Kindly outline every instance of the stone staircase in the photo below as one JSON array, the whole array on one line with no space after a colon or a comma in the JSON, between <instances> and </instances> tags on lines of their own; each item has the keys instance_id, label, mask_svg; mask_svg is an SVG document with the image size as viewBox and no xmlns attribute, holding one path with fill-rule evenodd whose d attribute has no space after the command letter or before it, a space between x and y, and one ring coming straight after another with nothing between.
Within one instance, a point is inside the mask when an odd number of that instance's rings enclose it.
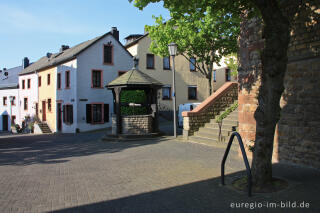
<instances>
[{"instance_id":1,"label":"stone staircase","mask_svg":"<svg viewBox=\"0 0 320 213\"><path fill-rule=\"evenodd\" d=\"M48 125L46 124L48 123L40 122L42 123L38 123L39 129L40 127L41 133L47 134L45 133L52 133L52 132Z\"/></svg>"},{"instance_id":2,"label":"stone staircase","mask_svg":"<svg viewBox=\"0 0 320 213\"><path fill-rule=\"evenodd\" d=\"M237 109L232 112L224 119L222 120L221 133L221 140L219 143L219 126L218 122L217 124L215 119L211 119L210 122L206 123L204 127L200 127L198 131L194 133L194 135L193 136L189 136L188 140L191 142L199 143L213 146L218 147L224 148L226 147L229 140L229 138L232 132L238 128L238 109ZM236 144L238 143L234 143L232 144Z\"/></svg>"}]
</instances>

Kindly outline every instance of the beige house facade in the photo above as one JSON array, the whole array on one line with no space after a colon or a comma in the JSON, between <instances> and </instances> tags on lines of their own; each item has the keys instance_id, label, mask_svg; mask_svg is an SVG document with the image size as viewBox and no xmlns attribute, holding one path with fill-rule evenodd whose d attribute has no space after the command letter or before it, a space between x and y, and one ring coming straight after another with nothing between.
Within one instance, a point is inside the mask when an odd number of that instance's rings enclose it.
<instances>
[{"instance_id":1,"label":"beige house facade","mask_svg":"<svg viewBox=\"0 0 320 213\"><path fill-rule=\"evenodd\" d=\"M161 114L163 115L172 111L172 58L163 58L151 53L149 49L151 42L150 38L147 34L141 35L138 34L134 35L130 35L124 39L128 40L125 46L128 51L135 57L139 58L139 69L153 78L159 81L164 85L162 89L158 91L158 104ZM176 83L176 102L177 109L180 104L189 103L198 103L204 101L209 95L208 81L201 73L196 71L194 67L187 59L180 55L175 57ZM225 77L223 70L223 68L215 66L216 72L216 81L220 81L217 85L221 86L225 82L223 76ZM217 89L214 85L217 82L213 82L213 91ZM232 76L230 80L233 80Z\"/></svg>"}]
</instances>

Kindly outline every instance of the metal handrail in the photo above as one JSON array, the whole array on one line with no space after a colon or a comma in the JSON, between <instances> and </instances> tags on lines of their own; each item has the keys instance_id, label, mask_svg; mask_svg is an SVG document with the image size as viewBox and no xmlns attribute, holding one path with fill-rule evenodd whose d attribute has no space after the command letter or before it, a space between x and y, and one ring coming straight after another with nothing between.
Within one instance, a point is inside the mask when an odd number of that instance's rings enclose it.
<instances>
[{"instance_id":1,"label":"metal handrail","mask_svg":"<svg viewBox=\"0 0 320 213\"><path fill-rule=\"evenodd\" d=\"M243 143L240 134L237 132L233 132L229 140L228 145L227 147L221 163L221 179L222 185L225 185L224 179L225 163L226 160L230 150L230 149L235 135L237 138L239 143L243 158L246 168L247 175L248 181L248 196L251 197L252 193L252 180L251 171L247 157Z\"/></svg>"}]
</instances>

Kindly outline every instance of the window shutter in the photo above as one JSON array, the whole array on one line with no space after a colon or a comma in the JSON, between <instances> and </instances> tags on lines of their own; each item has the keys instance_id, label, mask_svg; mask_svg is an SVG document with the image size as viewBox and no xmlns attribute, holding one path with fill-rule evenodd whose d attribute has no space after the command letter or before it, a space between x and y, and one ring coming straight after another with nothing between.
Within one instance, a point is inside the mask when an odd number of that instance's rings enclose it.
<instances>
[{"instance_id":1,"label":"window shutter","mask_svg":"<svg viewBox=\"0 0 320 213\"><path fill-rule=\"evenodd\" d=\"M63 105L63 121L65 124L66 120L66 105Z\"/></svg>"},{"instance_id":2,"label":"window shutter","mask_svg":"<svg viewBox=\"0 0 320 213\"><path fill-rule=\"evenodd\" d=\"M104 122L109 122L109 104L104 104Z\"/></svg>"},{"instance_id":3,"label":"window shutter","mask_svg":"<svg viewBox=\"0 0 320 213\"><path fill-rule=\"evenodd\" d=\"M73 105L70 105L70 124L74 123L73 122Z\"/></svg>"},{"instance_id":4,"label":"window shutter","mask_svg":"<svg viewBox=\"0 0 320 213\"><path fill-rule=\"evenodd\" d=\"M91 111L91 104L86 104L86 121L87 123L91 123L92 121L92 117L91 114L92 116Z\"/></svg>"}]
</instances>

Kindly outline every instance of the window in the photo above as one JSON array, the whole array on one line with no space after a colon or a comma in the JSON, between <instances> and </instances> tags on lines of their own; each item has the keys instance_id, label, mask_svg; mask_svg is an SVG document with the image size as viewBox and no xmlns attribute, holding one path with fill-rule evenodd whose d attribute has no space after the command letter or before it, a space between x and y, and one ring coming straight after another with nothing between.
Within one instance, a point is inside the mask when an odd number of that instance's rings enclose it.
<instances>
[{"instance_id":1,"label":"window","mask_svg":"<svg viewBox=\"0 0 320 213\"><path fill-rule=\"evenodd\" d=\"M188 86L188 100L196 100L197 98L197 86Z\"/></svg>"},{"instance_id":2,"label":"window","mask_svg":"<svg viewBox=\"0 0 320 213\"><path fill-rule=\"evenodd\" d=\"M190 62L189 65L190 71L196 71L196 66L195 68L196 60L195 58L190 58Z\"/></svg>"},{"instance_id":3,"label":"window","mask_svg":"<svg viewBox=\"0 0 320 213\"><path fill-rule=\"evenodd\" d=\"M47 85L50 85L50 74L47 74Z\"/></svg>"},{"instance_id":4,"label":"window","mask_svg":"<svg viewBox=\"0 0 320 213\"><path fill-rule=\"evenodd\" d=\"M214 70L213 73L213 81L216 82L216 70Z\"/></svg>"},{"instance_id":5,"label":"window","mask_svg":"<svg viewBox=\"0 0 320 213\"><path fill-rule=\"evenodd\" d=\"M22 89L25 89L25 80L22 80Z\"/></svg>"},{"instance_id":6,"label":"window","mask_svg":"<svg viewBox=\"0 0 320 213\"><path fill-rule=\"evenodd\" d=\"M15 106L13 105L15 105L15 101L16 97L14 96L13 96L11 101L11 105Z\"/></svg>"},{"instance_id":7,"label":"window","mask_svg":"<svg viewBox=\"0 0 320 213\"><path fill-rule=\"evenodd\" d=\"M166 70L170 70L170 57L164 57L163 60L163 69Z\"/></svg>"},{"instance_id":8,"label":"window","mask_svg":"<svg viewBox=\"0 0 320 213\"><path fill-rule=\"evenodd\" d=\"M51 103L51 99L48 99L48 110L50 113L52 108Z\"/></svg>"},{"instance_id":9,"label":"window","mask_svg":"<svg viewBox=\"0 0 320 213\"><path fill-rule=\"evenodd\" d=\"M92 88L102 88L102 70L92 70L92 83L91 81Z\"/></svg>"},{"instance_id":10,"label":"window","mask_svg":"<svg viewBox=\"0 0 320 213\"><path fill-rule=\"evenodd\" d=\"M11 118L11 125L15 125L16 116L14 115L12 115Z\"/></svg>"},{"instance_id":11,"label":"window","mask_svg":"<svg viewBox=\"0 0 320 213\"><path fill-rule=\"evenodd\" d=\"M28 110L28 98L24 98L24 110Z\"/></svg>"},{"instance_id":12,"label":"window","mask_svg":"<svg viewBox=\"0 0 320 213\"><path fill-rule=\"evenodd\" d=\"M7 97L3 97L3 106L6 106L7 104Z\"/></svg>"},{"instance_id":13,"label":"window","mask_svg":"<svg viewBox=\"0 0 320 213\"><path fill-rule=\"evenodd\" d=\"M39 76L38 79L38 86L41 87L41 76Z\"/></svg>"},{"instance_id":14,"label":"window","mask_svg":"<svg viewBox=\"0 0 320 213\"><path fill-rule=\"evenodd\" d=\"M63 122L70 125L73 123L73 105L64 105L63 108Z\"/></svg>"},{"instance_id":15,"label":"window","mask_svg":"<svg viewBox=\"0 0 320 213\"><path fill-rule=\"evenodd\" d=\"M145 68L150 69L154 69L154 55L152 54L147 54L147 62L146 66L148 66Z\"/></svg>"},{"instance_id":16,"label":"window","mask_svg":"<svg viewBox=\"0 0 320 213\"><path fill-rule=\"evenodd\" d=\"M60 89L61 89L61 73L58 73L57 76L57 88Z\"/></svg>"},{"instance_id":17,"label":"window","mask_svg":"<svg viewBox=\"0 0 320 213\"><path fill-rule=\"evenodd\" d=\"M70 71L66 71L65 76L65 85L66 89L70 88Z\"/></svg>"},{"instance_id":18,"label":"window","mask_svg":"<svg viewBox=\"0 0 320 213\"><path fill-rule=\"evenodd\" d=\"M92 104L92 119L93 123L98 123L102 122L102 104Z\"/></svg>"},{"instance_id":19,"label":"window","mask_svg":"<svg viewBox=\"0 0 320 213\"><path fill-rule=\"evenodd\" d=\"M103 54L104 52L103 56L104 64L113 64L113 46L111 45L104 45L104 50Z\"/></svg>"},{"instance_id":20,"label":"window","mask_svg":"<svg viewBox=\"0 0 320 213\"><path fill-rule=\"evenodd\" d=\"M86 107L86 121L87 123L96 124L100 124L102 123L109 122L109 104L97 103L93 104L87 104Z\"/></svg>"},{"instance_id":21,"label":"window","mask_svg":"<svg viewBox=\"0 0 320 213\"><path fill-rule=\"evenodd\" d=\"M31 79L28 79L27 82L27 88L30 89L31 87Z\"/></svg>"},{"instance_id":22,"label":"window","mask_svg":"<svg viewBox=\"0 0 320 213\"><path fill-rule=\"evenodd\" d=\"M128 71L118 71L118 76L120 76L126 73Z\"/></svg>"},{"instance_id":23,"label":"window","mask_svg":"<svg viewBox=\"0 0 320 213\"><path fill-rule=\"evenodd\" d=\"M170 85L162 87L162 100L170 100L171 98L171 86Z\"/></svg>"},{"instance_id":24,"label":"window","mask_svg":"<svg viewBox=\"0 0 320 213\"><path fill-rule=\"evenodd\" d=\"M226 81L231 81L231 74L230 69L226 69L225 71Z\"/></svg>"}]
</instances>

